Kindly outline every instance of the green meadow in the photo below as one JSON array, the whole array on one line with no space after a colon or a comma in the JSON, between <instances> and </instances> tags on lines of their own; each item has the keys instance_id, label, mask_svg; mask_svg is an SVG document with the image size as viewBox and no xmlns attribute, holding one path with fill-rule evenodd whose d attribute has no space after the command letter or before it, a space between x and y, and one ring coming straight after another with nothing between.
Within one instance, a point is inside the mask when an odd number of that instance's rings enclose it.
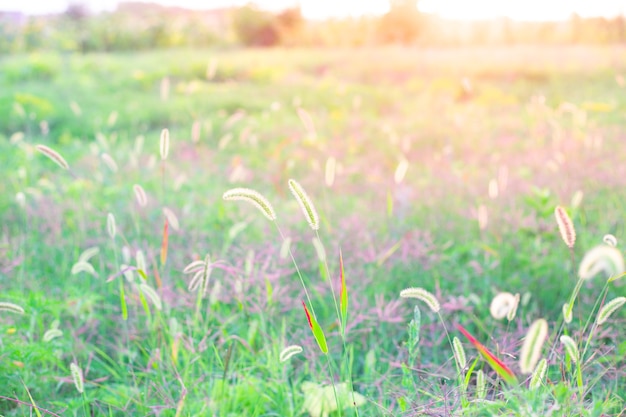
<instances>
[{"instance_id":1,"label":"green meadow","mask_svg":"<svg viewBox=\"0 0 626 417\"><path fill-rule=\"evenodd\" d=\"M505 48L221 49L89 54L47 53L0 55L0 416L415 416L420 415L515 416L618 416L626 407L626 322L623 250L626 239L626 49L622 46L514 46ZM293 344L302 350L287 359L283 350Z\"/></svg>"}]
</instances>

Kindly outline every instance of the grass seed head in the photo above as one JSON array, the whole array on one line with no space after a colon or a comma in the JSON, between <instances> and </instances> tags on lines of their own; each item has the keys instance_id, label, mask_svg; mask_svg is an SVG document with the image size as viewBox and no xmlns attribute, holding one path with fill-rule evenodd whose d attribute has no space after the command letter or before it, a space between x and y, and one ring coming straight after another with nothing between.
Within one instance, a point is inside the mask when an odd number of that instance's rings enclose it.
<instances>
[{"instance_id":1,"label":"grass seed head","mask_svg":"<svg viewBox=\"0 0 626 417\"><path fill-rule=\"evenodd\" d=\"M439 302L433 294L422 288L413 287L405 289L400 292L400 297L405 298L415 298L420 300L427 304L428 306L433 312L438 313L440 310L440 306Z\"/></svg>"},{"instance_id":2,"label":"grass seed head","mask_svg":"<svg viewBox=\"0 0 626 417\"><path fill-rule=\"evenodd\" d=\"M69 166L65 159L56 151L44 145L36 145L36 150L38 151L50 159L63 169L69 170Z\"/></svg>"},{"instance_id":3,"label":"grass seed head","mask_svg":"<svg viewBox=\"0 0 626 417\"><path fill-rule=\"evenodd\" d=\"M562 308L562 311L565 323L567 324L571 323L573 317L573 313L569 308L569 303L565 303Z\"/></svg>"},{"instance_id":4,"label":"grass seed head","mask_svg":"<svg viewBox=\"0 0 626 417\"><path fill-rule=\"evenodd\" d=\"M508 292L501 292L494 297L490 305L490 313L493 318L497 320L500 320L506 317L512 310L516 309L519 298Z\"/></svg>"},{"instance_id":5,"label":"grass seed head","mask_svg":"<svg viewBox=\"0 0 626 417\"><path fill-rule=\"evenodd\" d=\"M319 230L319 217L317 212L315 208L307 194L298 182L292 179L288 181L289 188L299 204L310 226L314 230Z\"/></svg>"},{"instance_id":6,"label":"grass seed head","mask_svg":"<svg viewBox=\"0 0 626 417\"><path fill-rule=\"evenodd\" d=\"M72 362L70 365L70 370L73 382L75 387L78 392L82 394L84 391L84 383L82 374L82 370L77 364Z\"/></svg>"},{"instance_id":7,"label":"grass seed head","mask_svg":"<svg viewBox=\"0 0 626 417\"><path fill-rule=\"evenodd\" d=\"M560 340L571 359L574 363L578 362L579 358L579 351L577 347L576 343L571 337L566 335L561 335Z\"/></svg>"},{"instance_id":8,"label":"grass seed head","mask_svg":"<svg viewBox=\"0 0 626 417\"><path fill-rule=\"evenodd\" d=\"M537 365L533 371L531 379L529 383L529 389L534 390L543 384L545 377L547 369L547 360L544 358L542 358Z\"/></svg>"},{"instance_id":9,"label":"grass seed head","mask_svg":"<svg viewBox=\"0 0 626 417\"><path fill-rule=\"evenodd\" d=\"M227 191L223 194L223 199L226 201L231 201L240 200L249 202L255 206L263 213L265 217L272 221L276 221L276 215L272 206L266 198L256 191L245 188L235 188Z\"/></svg>"},{"instance_id":10,"label":"grass seed head","mask_svg":"<svg viewBox=\"0 0 626 417\"><path fill-rule=\"evenodd\" d=\"M17 314L24 314L24 309L20 306L13 303L7 302L0 302L0 311L4 311L11 312Z\"/></svg>"},{"instance_id":11,"label":"grass seed head","mask_svg":"<svg viewBox=\"0 0 626 417\"><path fill-rule=\"evenodd\" d=\"M563 240L569 248L573 248L576 239L576 235L573 223L566 211L563 207L557 206L555 209L555 215L557 223L561 236Z\"/></svg>"},{"instance_id":12,"label":"grass seed head","mask_svg":"<svg viewBox=\"0 0 626 417\"><path fill-rule=\"evenodd\" d=\"M533 371L541 355L542 348L548 333L548 325L546 319L538 319L531 325L526 335L520 354L520 367L523 374L529 374Z\"/></svg>"},{"instance_id":13,"label":"grass seed head","mask_svg":"<svg viewBox=\"0 0 626 417\"><path fill-rule=\"evenodd\" d=\"M603 238L603 242L609 246L614 247L618 246L617 245L617 240L615 236L611 234L606 234Z\"/></svg>"},{"instance_id":14,"label":"grass seed head","mask_svg":"<svg viewBox=\"0 0 626 417\"><path fill-rule=\"evenodd\" d=\"M175 232L180 230L180 226L178 218L174 212L170 209L166 207L163 207L163 212L168 221L169 224Z\"/></svg>"},{"instance_id":15,"label":"grass seed head","mask_svg":"<svg viewBox=\"0 0 626 417\"><path fill-rule=\"evenodd\" d=\"M138 202L139 206L144 207L147 205L147 196L144 189L138 184L133 184L133 188L137 202Z\"/></svg>"},{"instance_id":16,"label":"grass seed head","mask_svg":"<svg viewBox=\"0 0 626 417\"><path fill-rule=\"evenodd\" d=\"M610 316L626 302L626 297L622 296L613 299L604 305L599 311L597 315L597 324L600 325L606 322Z\"/></svg>"},{"instance_id":17,"label":"grass seed head","mask_svg":"<svg viewBox=\"0 0 626 417\"><path fill-rule=\"evenodd\" d=\"M104 152L101 156L102 159L105 164L109 169L111 171L115 174L118 170L118 167L116 163L110 155Z\"/></svg>"},{"instance_id":18,"label":"grass seed head","mask_svg":"<svg viewBox=\"0 0 626 417\"><path fill-rule=\"evenodd\" d=\"M486 395L486 384L484 372L482 370L478 370L477 372L476 379L476 397L479 399L484 399Z\"/></svg>"},{"instance_id":19,"label":"grass seed head","mask_svg":"<svg viewBox=\"0 0 626 417\"><path fill-rule=\"evenodd\" d=\"M64 334L61 330L54 328L56 329L50 329L45 332L42 339L46 344L55 338L60 337Z\"/></svg>"},{"instance_id":20,"label":"grass seed head","mask_svg":"<svg viewBox=\"0 0 626 417\"><path fill-rule=\"evenodd\" d=\"M161 160L165 160L167 157L169 152L170 140L169 130L166 128L162 130L160 137L160 152Z\"/></svg>"},{"instance_id":21,"label":"grass seed head","mask_svg":"<svg viewBox=\"0 0 626 417\"><path fill-rule=\"evenodd\" d=\"M463 347L462 344L459 339L455 336L453 339L453 346L454 356L460 370L464 369L466 365L466 355Z\"/></svg>"},{"instance_id":22,"label":"grass seed head","mask_svg":"<svg viewBox=\"0 0 626 417\"><path fill-rule=\"evenodd\" d=\"M280 352L279 358L280 362L284 362L288 360L293 356L303 351L302 347L299 345L291 345L289 346L288 346Z\"/></svg>"},{"instance_id":23,"label":"grass seed head","mask_svg":"<svg viewBox=\"0 0 626 417\"><path fill-rule=\"evenodd\" d=\"M108 213L107 218L107 231L111 239L114 239L116 235L116 224L114 215L112 213Z\"/></svg>"},{"instance_id":24,"label":"grass seed head","mask_svg":"<svg viewBox=\"0 0 626 417\"><path fill-rule=\"evenodd\" d=\"M139 287L141 291L151 302L156 309L160 311L162 308L162 302L160 297L154 289L144 282L142 282Z\"/></svg>"},{"instance_id":25,"label":"grass seed head","mask_svg":"<svg viewBox=\"0 0 626 417\"><path fill-rule=\"evenodd\" d=\"M606 245L598 245L587 252L584 256L579 266L578 274L581 279L590 279L602 271L608 276L611 277L624 273L625 269L624 259L621 252L617 248Z\"/></svg>"}]
</instances>

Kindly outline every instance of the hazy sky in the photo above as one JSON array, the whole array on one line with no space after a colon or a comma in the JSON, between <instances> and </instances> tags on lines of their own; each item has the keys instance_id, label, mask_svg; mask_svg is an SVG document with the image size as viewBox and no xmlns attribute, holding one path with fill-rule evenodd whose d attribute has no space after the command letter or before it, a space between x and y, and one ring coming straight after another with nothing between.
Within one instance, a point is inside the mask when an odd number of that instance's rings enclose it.
<instances>
[{"instance_id":1,"label":"hazy sky","mask_svg":"<svg viewBox=\"0 0 626 417\"><path fill-rule=\"evenodd\" d=\"M626 13L626 0L454 0L418 0L419 9L425 12L433 12L445 17L464 19L477 19L504 16L522 20L546 20L565 19L575 12L583 16L613 16ZM256 4L268 9L277 10L299 3L305 16L309 18L322 18L336 16L356 16L366 14L382 14L388 10L388 0L256 0ZM0 10L11 10L29 13L46 13L64 11L69 0L0 0ZM245 4L248 0L155 0L156 3L203 9ZM92 10L109 10L114 9L119 0L85 0L81 2L88 4Z\"/></svg>"}]
</instances>

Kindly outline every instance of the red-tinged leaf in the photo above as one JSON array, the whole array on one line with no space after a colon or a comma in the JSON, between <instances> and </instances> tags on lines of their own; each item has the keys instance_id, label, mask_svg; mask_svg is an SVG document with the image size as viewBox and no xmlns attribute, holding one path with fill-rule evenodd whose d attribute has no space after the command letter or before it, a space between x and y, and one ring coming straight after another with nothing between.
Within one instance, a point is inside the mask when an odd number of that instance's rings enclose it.
<instances>
[{"instance_id":1,"label":"red-tinged leaf","mask_svg":"<svg viewBox=\"0 0 626 417\"><path fill-rule=\"evenodd\" d=\"M341 282L340 299L341 318L342 324L342 329L345 333L345 329L347 321L348 302L347 289L345 279L343 263L342 254L340 249L340 257L339 261L340 265L340 278Z\"/></svg>"},{"instance_id":2,"label":"red-tinged leaf","mask_svg":"<svg viewBox=\"0 0 626 417\"><path fill-rule=\"evenodd\" d=\"M161 289L162 288L162 284L159 272L158 271L158 266L156 262L153 257L153 261L152 262L154 275L157 288L157 289Z\"/></svg>"},{"instance_id":3,"label":"red-tinged leaf","mask_svg":"<svg viewBox=\"0 0 626 417\"><path fill-rule=\"evenodd\" d=\"M461 325L457 324L457 328L479 351L483 357L497 374L510 385L515 385L519 383L513 371L483 345L479 342Z\"/></svg>"},{"instance_id":4,"label":"red-tinged leaf","mask_svg":"<svg viewBox=\"0 0 626 417\"><path fill-rule=\"evenodd\" d=\"M167 259L168 241L168 222L167 218L165 218L163 234L163 238L161 248L161 265L165 265Z\"/></svg>"},{"instance_id":5,"label":"red-tinged leaf","mask_svg":"<svg viewBox=\"0 0 626 417\"><path fill-rule=\"evenodd\" d=\"M310 328L313 329L312 321L311 316L306 305L304 301L302 301L302 304L307 318L308 322Z\"/></svg>"},{"instance_id":6,"label":"red-tinged leaf","mask_svg":"<svg viewBox=\"0 0 626 417\"><path fill-rule=\"evenodd\" d=\"M310 314L306 305L304 302L302 302L307 318L310 327L315 338L322 353L327 354L328 352L328 348L325 336L323 330L317 321L315 317Z\"/></svg>"}]
</instances>

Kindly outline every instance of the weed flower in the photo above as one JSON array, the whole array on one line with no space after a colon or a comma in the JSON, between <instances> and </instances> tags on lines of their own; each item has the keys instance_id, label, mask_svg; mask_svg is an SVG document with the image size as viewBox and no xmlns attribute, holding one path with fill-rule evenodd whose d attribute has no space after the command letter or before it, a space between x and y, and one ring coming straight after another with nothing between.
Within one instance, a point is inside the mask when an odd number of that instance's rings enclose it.
<instances>
[{"instance_id":1,"label":"weed flower","mask_svg":"<svg viewBox=\"0 0 626 417\"><path fill-rule=\"evenodd\" d=\"M0 311L5 311L14 313L19 314L24 314L24 310L22 307L12 303L8 302L0 302Z\"/></svg>"},{"instance_id":2,"label":"weed flower","mask_svg":"<svg viewBox=\"0 0 626 417\"><path fill-rule=\"evenodd\" d=\"M45 332L43 336L43 340L46 344L47 343L54 339L63 335L63 333L61 330L54 328L55 329L50 329Z\"/></svg>"},{"instance_id":3,"label":"weed flower","mask_svg":"<svg viewBox=\"0 0 626 417\"><path fill-rule=\"evenodd\" d=\"M522 374L529 374L532 372L540 357L542 348L548 333L548 325L545 319L537 319L530 327L526 335L520 354L520 366Z\"/></svg>"},{"instance_id":4,"label":"weed flower","mask_svg":"<svg viewBox=\"0 0 626 417\"><path fill-rule=\"evenodd\" d=\"M394 175L394 181L396 184L400 184L403 180L405 176L409 166L408 161L404 158L403 157L397 166Z\"/></svg>"},{"instance_id":5,"label":"weed flower","mask_svg":"<svg viewBox=\"0 0 626 417\"><path fill-rule=\"evenodd\" d=\"M36 145L36 149L41 153L46 156L54 162L60 167L65 170L69 170L69 166L65 159L57 152L50 148L44 145Z\"/></svg>"},{"instance_id":6,"label":"weed flower","mask_svg":"<svg viewBox=\"0 0 626 417\"><path fill-rule=\"evenodd\" d=\"M70 365L70 370L73 382L77 391L82 394L84 391L84 383L81 369L76 363L72 362Z\"/></svg>"},{"instance_id":7,"label":"weed flower","mask_svg":"<svg viewBox=\"0 0 626 417\"><path fill-rule=\"evenodd\" d=\"M284 362L288 360L293 356L303 351L302 347L298 345L290 345L281 351L279 357L280 362Z\"/></svg>"},{"instance_id":8,"label":"weed flower","mask_svg":"<svg viewBox=\"0 0 626 417\"><path fill-rule=\"evenodd\" d=\"M147 196L144 189L139 185L134 183L133 188L137 202L138 202L139 206L144 207L147 205Z\"/></svg>"},{"instance_id":9,"label":"weed flower","mask_svg":"<svg viewBox=\"0 0 626 417\"><path fill-rule=\"evenodd\" d=\"M271 221L276 220L276 215L272 206L266 198L256 191L245 188L235 188L227 191L223 194L223 199L227 201L242 200L253 204Z\"/></svg>"},{"instance_id":10,"label":"weed flower","mask_svg":"<svg viewBox=\"0 0 626 417\"><path fill-rule=\"evenodd\" d=\"M160 137L160 152L161 160L165 160L167 157L169 152L170 140L169 130L166 128L162 130Z\"/></svg>"},{"instance_id":11,"label":"weed flower","mask_svg":"<svg viewBox=\"0 0 626 417\"><path fill-rule=\"evenodd\" d=\"M529 383L529 389L534 390L538 388L539 386L543 384L545 377L547 369L547 361L544 357L537 365L534 370L531 379Z\"/></svg>"},{"instance_id":12,"label":"weed flower","mask_svg":"<svg viewBox=\"0 0 626 417\"><path fill-rule=\"evenodd\" d=\"M156 309L160 311L162 308L162 302L160 297L156 291L146 283L142 282L139 286L140 291L150 300Z\"/></svg>"},{"instance_id":13,"label":"weed flower","mask_svg":"<svg viewBox=\"0 0 626 417\"><path fill-rule=\"evenodd\" d=\"M482 370L478 370L476 377L476 397L479 399L484 399L486 395L486 384L484 372Z\"/></svg>"},{"instance_id":14,"label":"weed flower","mask_svg":"<svg viewBox=\"0 0 626 417\"><path fill-rule=\"evenodd\" d=\"M135 257L137 269L143 271L145 274L147 271L146 262L144 254L141 250L137 250Z\"/></svg>"},{"instance_id":15,"label":"weed flower","mask_svg":"<svg viewBox=\"0 0 626 417\"><path fill-rule=\"evenodd\" d=\"M622 296L623 297L618 297L605 304L599 311L597 317L597 325L600 325L607 321L610 316L626 302L626 297Z\"/></svg>"},{"instance_id":16,"label":"weed flower","mask_svg":"<svg viewBox=\"0 0 626 417\"><path fill-rule=\"evenodd\" d=\"M105 164L109 169L111 171L115 174L118 170L118 167L116 163L110 155L104 152L101 156L102 159Z\"/></svg>"},{"instance_id":17,"label":"weed flower","mask_svg":"<svg viewBox=\"0 0 626 417\"><path fill-rule=\"evenodd\" d=\"M614 247L606 245L599 245L588 251L584 256L579 267L578 274L581 279L589 279L593 277L601 271L603 271L610 277L622 274L625 270L624 260L620 251Z\"/></svg>"},{"instance_id":18,"label":"weed flower","mask_svg":"<svg viewBox=\"0 0 626 417\"><path fill-rule=\"evenodd\" d=\"M173 230L178 231L180 230L179 220L178 219L174 212L170 209L166 207L163 207L163 212L168 221L169 225L171 226Z\"/></svg>"},{"instance_id":19,"label":"weed flower","mask_svg":"<svg viewBox=\"0 0 626 417\"><path fill-rule=\"evenodd\" d=\"M414 287L405 289L400 292L400 297L405 298L416 298L426 303L431 310L437 314L440 310L440 305L438 301L434 295L422 288L416 288Z\"/></svg>"},{"instance_id":20,"label":"weed flower","mask_svg":"<svg viewBox=\"0 0 626 417\"><path fill-rule=\"evenodd\" d=\"M466 365L466 355L463 347L462 344L459 339L455 336L452 343L453 345L454 356L460 370L464 369Z\"/></svg>"},{"instance_id":21,"label":"weed flower","mask_svg":"<svg viewBox=\"0 0 626 417\"><path fill-rule=\"evenodd\" d=\"M112 213L108 213L107 218L107 231L111 239L114 239L116 235L116 225L114 216Z\"/></svg>"},{"instance_id":22,"label":"weed flower","mask_svg":"<svg viewBox=\"0 0 626 417\"><path fill-rule=\"evenodd\" d=\"M617 240L615 236L611 234L606 234L603 238L603 242L609 246L614 247L618 246L617 245Z\"/></svg>"},{"instance_id":23,"label":"weed flower","mask_svg":"<svg viewBox=\"0 0 626 417\"><path fill-rule=\"evenodd\" d=\"M576 239L576 235L573 223L566 211L563 207L557 206L555 209L555 215L558 226L561 236L563 240L569 248L573 248Z\"/></svg>"},{"instance_id":24,"label":"weed flower","mask_svg":"<svg viewBox=\"0 0 626 417\"><path fill-rule=\"evenodd\" d=\"M578 362L579 358L579 352L575 341L571 337L563 334L560 338L560 342L564 346L566 351L574 363Z\"/></svg>"},{"instance_id":25,"label":"weed flower","mask_svg":"<svg viewBox=\"0 0 626 417\"><path fill-rule=\"evenodd\" d=\"M74 275L84 272L94 276L98 276L93 266L89 263L85 261L79 261L73 265L71 269L71 274Z\"/></svg>"},{"instance_id":26,"label":"weed flower","mask_svg":"<svg viewBox=\"0 0 626 417\"><path fill-rule=\"evenodd\" d=\"M508 316L508 315L512 310L516 310L519 299L519 295L515 296L508 292L501 292L494 297L490 305L490 313L493 318L497 320L500 320Z\"/></svg>"},{"instance_id":27,"label":"weed flower","mask_svg":"<svg viewBox=\"0 0 626 417\"><path fill-rule=\"evenodd\" d=\"M312 203L307 194L298 182L292 179L287 182L292 193L298 202L310 226L314 230L319 230L319 218L316 210Z\"/></svg>"},{"instance_id":28,"label":"weed flower","mask_svg":"<svg viewBox=\"0 0 626 417\"><path fill-rule=\"evenodd\" d=\"M91 258L99 253L99 248L97 247L90 247L82 252L79 256L78 261L81 262L88 262Z\"/></svg>"},{"instance_id":29,"label":"weed flower","mask_svg":"<svg viewBox=\"0 0 626 417\"><path fill-rule=\"evenodd\" d=\"M565 303L562 308L563 315L565 323L569 324L570 323L571 323L573 317L573 313L569 308L569 303Z\"/></svg>"},{"instance_id":30,"label":"weed flower","mask_svg":"<svg viewBox=\"0 0 626 417\"><path fill-rule=\"evenodd\" d=\"M507 314L507 320L509 321L513 321L514 317L515 318L520 299L520 294L516 292L515 297L515 301L514 303L509 310Z\"/></svg>"}]
</instances>

